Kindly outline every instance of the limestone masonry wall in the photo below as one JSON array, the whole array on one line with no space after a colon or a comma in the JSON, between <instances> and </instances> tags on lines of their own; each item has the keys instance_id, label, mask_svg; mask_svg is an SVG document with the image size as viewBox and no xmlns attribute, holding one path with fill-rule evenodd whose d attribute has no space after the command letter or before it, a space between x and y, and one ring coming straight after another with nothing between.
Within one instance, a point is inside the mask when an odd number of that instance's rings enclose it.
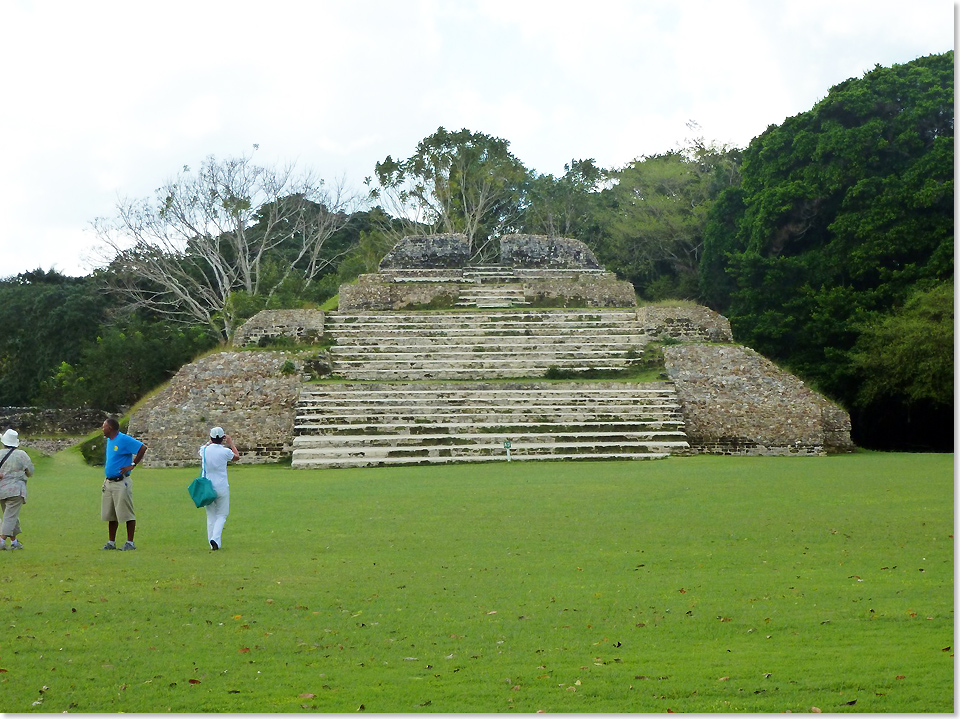
<instances>
[{"instance_id":1,"label":"limestone masonry wall","mask_svg":"<svg viewBox=\"0 0 960 719\"><path fill-rule=\"evenodd\" d=\"M219 425L232 436L241 456L240 463L261 463L279 460L291 456L297 400L300 393L304 360L310 352L243 351L225 351L210 355L183 367L165 388L130 416L129 432L149 446L144 461L148 467L199 465L198 448L207 441L209 428Z\"/></svg>"},{"instance_id":2,"label":"limestone masonry wall","mask_svg":"<svg viewBox=\"0 0 960 719\"><path fill-rule=\"evenodd\" d=\"M546 277L541 280L523 282L524 298L534 306L541 305L549 306L554 300L558 305L562 303L571 307L636 307L636 295L632 284L618 279L612 273L603 275L582 274L565 277Z\"/></svg>"},{"instance_id":3,"label":"limestone masonry wall","mask_svg":"<svg viewBox=\"0 0 960 719\"><path fill-rule=\"evenodd\" d=\"M38 450L46 454L51 454L78 443L82 437L100 428L103 422L110 414L100 410L79 408L75 409L43 409L31 407L0 407L0 432L12 427L20 436L20 447Z\"/></svg>"},{"instance_id":4,"label":"limestone masonry wall","mask_svg":"<svg viewBox=\"0 0 960 719\"><path fill-rule=\"evenodd\" d=\"M99 410L87 409L45 409L30 407L0 407L0 432L12 428L22 435L65 435L78 436L85 435L99 428L110 414Z\"/></svg>"},{"instance_id":5,"label":"limestone masonry wall","mask_svg":"<svg viewBox=\"0 0 960 719\"><path fill-rule=\"evenodd\" d=\"M570 238L515 234L500 237L500 265L544 269L580 269L603 270L594 254L583 242ZM471 247L468 238L462 234L433 234L433 235L405 237L393 247L381 261L379 267L381 271L396 269L421 269L462 268L470 261Z\"/></svg>"},{"instance_id":6,"label":"limestone masonry wall","mask_svg":"<svg viewBox=\"0 0 960 719\"><path fill-rule=\"evenodd\" d=\"M768 455L796 454L813 455L852 450L849 416L844 410L804 385L800 380L749 348L736 345L683 344L664 347L667 376L674 381L682 407L689 442L694 452L720 454Z\"/></svg>"},{"instance_id":7,"label":"limestone masonry wall","mask_svg":"<svg viewBox=\"0 0 960 719\"><path fill-rule=\"evenodd\" d=\"M356 283L341 285L339 292L338 309L342 312L359 312L375 310L398 310L440 302L448 306L453 306L465 284L457 282L395 282L390 278L375 274L360 275Z\"/></svg>"},{"instance_id":8,"label":"limestone masonry wall","mask_svg":"<svg viewBox=\"0 0 960 719\"><path fill-rule=\"evenodd\" d=\"M401 268L407 269L418 268L429 268L433 269L462 267L469 261L471 248L468 238L462 234L433 234L435 235L405 237L393 247L381 261L378 267L382 270Z\"/></svg>"},{"instance_id":9,"label":"limestone masonry wall","mask_svg":"<svg viewBox=\"0 0 960 719\"><path fill-rule=\"evenodd\" d=\"M395 281L391 275L362 274L355 283L340 286L339 310L343 312L358 312L378 310L400 310L431 305L435 307L452 307L466 290L477 286L472 283L457 281ZM578 274L574 272L566 276L547 276L541 279L526 279L520 283L526 301L535 306L627 307L636 306L635 291L629 282L618 280L611 274Z\"/></svg>"},{"instance_id":10,"label":"limestone masonry wall","mask_svg":"<svg viewBox=\"0 0 960 719\"><path fill-rule=\"evenodd\" d=\"M322 311L314 310L263 310L248 320L237 331L233 339L234 346L257 346L261 341L268 342L280 337L289 338L299 343L310 344L317 342L322 337L324 329L324 316Z\"/></svg>"},{"instance_id":11,"label":"limestone masonry wall","mask_svg":"<svg viewBox=\"0 0 960 719\"><path fill-rule=\"evenodd\" d=\"M705 306L687 307L642 306L638 308L638 320L644 332L657 338L668 337L681 340L694 340L714 342L733 342L729 320Z\"/></svg>"}]
</instances>

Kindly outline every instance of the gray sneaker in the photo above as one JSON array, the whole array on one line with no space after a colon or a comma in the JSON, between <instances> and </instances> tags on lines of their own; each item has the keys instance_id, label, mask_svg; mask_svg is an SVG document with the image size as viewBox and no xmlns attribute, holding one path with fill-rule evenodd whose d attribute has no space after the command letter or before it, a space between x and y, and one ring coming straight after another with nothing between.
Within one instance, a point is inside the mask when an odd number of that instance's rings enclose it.
<instances>
[{"instance_id":1,"label":"gray sneaker","mask_svg":"<svg viewBox=\"0 0 960 719\"><path fill-rule=\"evenodd\" d=\"M135 544L131 541L126 541L122 548L120 549L123 551L135 550L136 548Z\"/></svg>"},{"instance_id":2,"label":"gray sneaker","mask_svg":"<svg viewBox=\"0 0 960 719\"><path fill-rule=\"evenodd\" d=\"M11 550L20 550L24 548L23 544L17 540L13 540L10 547Z\"/></svg>"},{"instance_id":3,"label":"gray sneaker","mask_svg":"<svg viewBox=\"0 0 960 719\"><path fill-rule=\"evenodd\" d=\"M103 546L102 550L115 550L117 549L116 545L114 541L109 541Z\"/></svg>"}]
</instances>

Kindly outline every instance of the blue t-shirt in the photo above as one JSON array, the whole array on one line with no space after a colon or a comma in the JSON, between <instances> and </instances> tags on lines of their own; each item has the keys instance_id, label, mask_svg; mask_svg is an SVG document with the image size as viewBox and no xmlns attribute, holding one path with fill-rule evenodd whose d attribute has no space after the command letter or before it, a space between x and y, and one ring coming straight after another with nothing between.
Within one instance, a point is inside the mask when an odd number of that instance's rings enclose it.
<instances>
[{"instance_id":1,"label":"blue t-shirt","mask_svg":"<svg viewBox=\"0 0 960 719\"><path fill-rule=\"evenodd\" d=\"M107 439L106 444L105 475L109 477L115 477L119 475L122 468L132 465L134 456L144 444L136 439L121 432L114 439Z\"/></svg>"}]
</instances>

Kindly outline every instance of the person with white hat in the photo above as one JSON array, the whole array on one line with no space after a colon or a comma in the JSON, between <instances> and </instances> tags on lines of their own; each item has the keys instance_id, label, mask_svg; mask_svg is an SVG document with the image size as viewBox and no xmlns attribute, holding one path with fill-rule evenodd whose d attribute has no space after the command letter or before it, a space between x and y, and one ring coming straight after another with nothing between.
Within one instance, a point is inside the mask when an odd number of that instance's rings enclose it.
<instances>
[{"instance_id":1,"label":"person with white hat","mask_svg":"<svg viewBox=\"0 0 960 719\"><path fill-rule=\"evenodd\" d=\"M26 452L18 448L19 444L19 435L14 429L7 429L0 438L5 451L0 454L0 507L2 507L2 524L0 524L0 550L7 550L6 539L11 539L10 550L24 549L17 537L21 532L19 517L20 510L27 498L27 478L34 474L34 465Z\"/></svg>"},{"instance_id":2,"label":"person with white hat","mask_svg":"<svg viewBox=\"0 0 960 719\"><path fill-rule=\"evenodd\" d=\"M231 437L225 433L222 427L216 426L211 429L209 441L198 450L202 460L202 474L208 478L216 491L218 497L210 504L206 505L208 541L212 550L219 550L222 544L222 533L229 511L229 486L227 478L227 463L240 457Z\"/></svg>"}]
</instances>

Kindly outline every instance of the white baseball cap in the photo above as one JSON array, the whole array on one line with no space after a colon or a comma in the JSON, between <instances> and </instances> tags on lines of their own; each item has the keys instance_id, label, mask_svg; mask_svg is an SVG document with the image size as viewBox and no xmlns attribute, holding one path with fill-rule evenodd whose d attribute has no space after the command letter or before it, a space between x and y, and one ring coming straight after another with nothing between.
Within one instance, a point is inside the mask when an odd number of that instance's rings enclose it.
<instances>
[{"instance_id":1,"label":"white baseball cap","mask_svg":"<svg viewBox=\"0 0 960 719\"><path fill-rule=\"evenodd\" d=\"M225 433L222 427L217 426L210 429L210 438L220 438L225 436Z\"/></svg>"}]
</instances>

